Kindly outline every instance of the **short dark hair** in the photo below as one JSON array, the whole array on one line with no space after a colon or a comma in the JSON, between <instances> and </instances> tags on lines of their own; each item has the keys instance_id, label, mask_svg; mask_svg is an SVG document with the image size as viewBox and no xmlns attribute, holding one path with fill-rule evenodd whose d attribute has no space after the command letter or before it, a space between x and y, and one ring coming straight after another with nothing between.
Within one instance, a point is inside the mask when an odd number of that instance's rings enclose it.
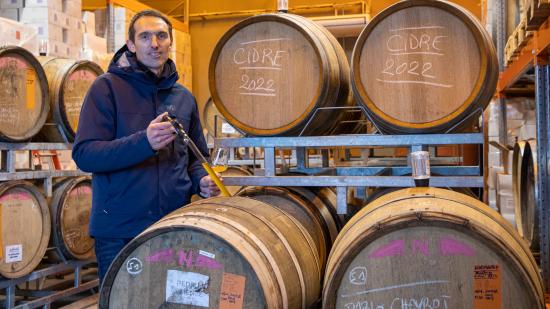
<instances>
[{"instance_id":1,"label":"short dark hair","mask_svg":"<svg viewBox=\"0 0 550 309\"><path fill-rule=\"evenodd\" d=\"M128 39L132 41L133 42L135 42L135 30L134 25L140 17L148 16L160 18L168 25L168 30L171 41L173 41L172 26L172 24L168 18L164 15L158 11L154 10L144 10L139 12L131 19L128 30Z\"/></svg>"}]
</instances>

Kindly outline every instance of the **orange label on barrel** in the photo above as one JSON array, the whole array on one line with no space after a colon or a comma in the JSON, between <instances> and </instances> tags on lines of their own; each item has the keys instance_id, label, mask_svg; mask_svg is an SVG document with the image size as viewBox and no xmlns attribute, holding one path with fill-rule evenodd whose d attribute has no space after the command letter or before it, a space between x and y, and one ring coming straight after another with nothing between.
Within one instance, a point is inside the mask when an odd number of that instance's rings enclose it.
<instances>
[{"instance_id":1,"label":"orange label on barrel","mask_svg":"<svg viewBox=\"0 0 550 309\"><path fill-rule=\"evenodd\" d=\"M476 265L474 268L474 309L500 309L502 304L501 285L501 277L499 265Z\"/></svg>"},{"instance_id":2,"label":"orange label on barrel","mask_svg":"<svg viewBox=\"0 0 550 309\"><path fill-rule=\"evenodd\" d=\"M229 273L224 273L221 286L220 297L220 309L239 309L243 308L244 291L245 287L245 283L246 277Z\"/></svg>"},{"instance_id":3,"label":"orange label on barrel","mask_svg":"<svg viewBox=\"0 0 550 309\"><path fill-rule=\"evenodd\" d=\"M27 69L26 80L26 108L30 110L33 110L35 105L35 98L36 78L36 74L34 70L30 68Z\"/></svg>"}]
</instances>

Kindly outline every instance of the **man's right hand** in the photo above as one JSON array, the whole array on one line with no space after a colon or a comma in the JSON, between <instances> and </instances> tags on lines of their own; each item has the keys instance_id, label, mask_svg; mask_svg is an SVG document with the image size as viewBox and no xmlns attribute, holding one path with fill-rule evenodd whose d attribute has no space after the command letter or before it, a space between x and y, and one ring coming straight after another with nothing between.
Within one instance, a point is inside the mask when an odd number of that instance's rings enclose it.
<instances>
[{"instance_id":1,"label":"man's right hand","mask_svg":"<svg viewBox=\"0 0 550 309\"><path fill-rule=\"evenodd\" d=\"M176 136L175 130L170 122L162 122L163 117L169 113L166 112L156 117L153 121L152 120L146 130L147 137L150 144L153 150L158 150L164 147L174 140Z\"/></svg>"}]
</instances>

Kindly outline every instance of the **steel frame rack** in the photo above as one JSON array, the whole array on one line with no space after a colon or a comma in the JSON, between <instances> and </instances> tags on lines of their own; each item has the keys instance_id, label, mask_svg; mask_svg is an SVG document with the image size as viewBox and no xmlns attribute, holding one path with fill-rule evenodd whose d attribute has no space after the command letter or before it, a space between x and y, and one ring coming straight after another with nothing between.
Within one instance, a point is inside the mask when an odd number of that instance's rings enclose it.
<instances>
[{"instance_id":1,"label":"steel frame rack","mask_svg":"<svg viewBox=\"0 0 550 309\"><path fill-rule=\"evenodd\" d=\"M0 150L2 153L2 158L0 174L0 181L33 179L43 179L44 183L44 191L47 197L52 197L52 187L53 183L52 178L59 177L72 177L77 176L90 175L79 170L61 170L51 171L47 170L43 171L17 171L15 167L15 161L16 151L49 150L68 150L72 149L72 144L66 143L8 143L0 142Z\"/></svg>"},{"instance_id":2,"label":"steel frame rack","mask_svg":"<svg viewBox=\"0 0 550 309\"><path fill-rule=\"evenodd\" d=\"M224 177L224 183L228 185L251 186L308 186L321 187L328 186L337 188L337 213L342 214L347 214L347 187L414 187L414 180L409 176L400 176L411 172L409 167L335 167L309 168L307 164L307 155L306 148L353 147L362 147L379 146L396 147L409 146L411 151L426 150L428 146L466 144L478 144L485 147L483 133L462 133L458 134L388 135L373 134L303 137L256 137L215 139L215 146L232 148L241 147L259 147L264 149L264 176ZM483 164L477 166L450 166L432 167L433 171L443 176L430 177L430 186L441 187L484 187L483 170ZM291 148L296 151L297 167L294 171L309 174L305 176L277 176L276 159L276 148ZM311 176L318 173L328 173L332 176Z\"/></svg>"},{"instance_id":3,"label":"steel frame rack","mask_svg":"<svg viewBox=\"0 0 550 309\"><path fill-rule=\"evenodd\" d=\"M41 269L35 271L25 276L14 279L8 279L0 280L0 289L5 290L5 295L4 308L9 309L35 308L40 307L45 308L49 308L49 304L65 297L98 287L99 279L95 279L88 282L82 283L82 276L81 272L83 267L90 264L95 261L91 260L81 261L72 260L64 263L57 264ZM16 297L17 285L35 280L41 279L47 276L56 274L67 270L74 270L74 284L71 288L59 291L27 291L29 296L38 298L21 303L16 306L15 297Z\"/></svg>"}]
</instances>

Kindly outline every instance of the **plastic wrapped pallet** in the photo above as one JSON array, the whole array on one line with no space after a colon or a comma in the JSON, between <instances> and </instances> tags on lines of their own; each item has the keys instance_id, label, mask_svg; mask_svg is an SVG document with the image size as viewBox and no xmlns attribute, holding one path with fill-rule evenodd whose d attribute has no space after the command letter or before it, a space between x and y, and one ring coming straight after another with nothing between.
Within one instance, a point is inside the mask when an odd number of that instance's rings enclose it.
<instances>
[{"instance_id":1,"label":"plastic wrapped pallet","mask_svg":"<svg viewBox=\"0 0 550 309\"><path fill-rule=\"evenodd\" d=\"M21 23L8 19L0 18L0 46L13 45L21 47L26 49L35 55L38 55L38 45L37 30L30 26L25 25Z\"/></svg>"}]
</instances>

